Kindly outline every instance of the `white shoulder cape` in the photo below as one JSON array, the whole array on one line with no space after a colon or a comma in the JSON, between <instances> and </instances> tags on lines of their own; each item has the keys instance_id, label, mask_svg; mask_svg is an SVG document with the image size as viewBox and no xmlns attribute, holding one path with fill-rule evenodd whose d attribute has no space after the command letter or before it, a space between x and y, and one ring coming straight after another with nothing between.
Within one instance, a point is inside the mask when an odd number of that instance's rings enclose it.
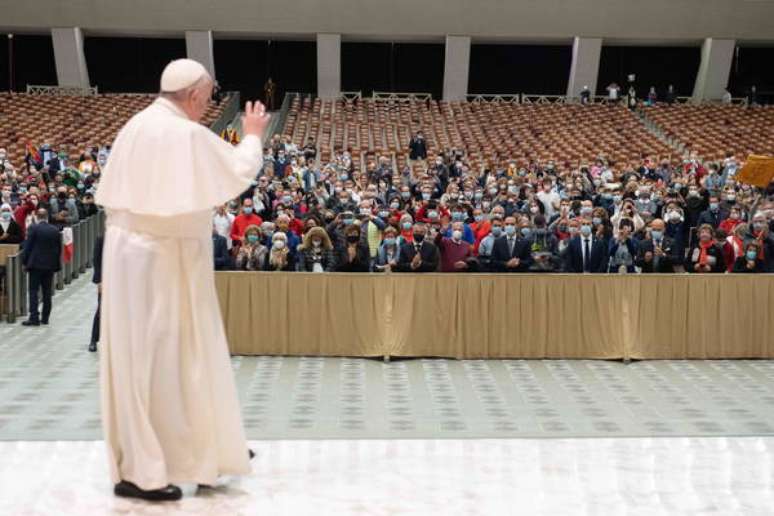
<instances>
[{"instance_id":1,"label":"white shoulder cape","mask_svg":"<svg viewBox=\"0 0 774 516\"><path fill-rule=\"evenodd\" d=\"M108 209L123 210L137 214L160 216L171 216L203 211L224 203L244 192L255 178L262 164L263 152L261 140L254 136L247 136L235 147L221 139L207 128L187 118L185 114L170 101L160 97L147 108L133 116L119 132L114 142L108 163L103 171L95 198L96 203Z\"/></svg>"}]
</instances>

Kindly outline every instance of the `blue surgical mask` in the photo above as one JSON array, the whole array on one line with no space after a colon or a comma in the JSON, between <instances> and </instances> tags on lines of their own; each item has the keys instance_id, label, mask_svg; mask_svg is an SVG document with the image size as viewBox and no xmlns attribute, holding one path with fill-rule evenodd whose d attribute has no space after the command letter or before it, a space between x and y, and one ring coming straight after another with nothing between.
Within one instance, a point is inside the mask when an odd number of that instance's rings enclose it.
<instances>
[{"instance_id":1,"label":"blue surgical mask","mask_svg":"<svg viewBox=\"0 0 774 516\"><path fill-rule=\"evenodd\" d=\"M379 213L378 213L381 218L385 218L389 217L389 211L387 211L381 210L383 211L379 211Z\"/></svg>"},{"instance_id":2,"label":"blue surgical mask","mask_svg":"<svg viewBox=\"0 0 774 516\"><path fill-rule=\"evenodd\" d=\"M411 193L407 191L403 191L402 193L401 191L401 197L404 199L408 199L411 197Z\"/></svg>"},{"instance_id":3,"label":"blue surgical mask","mask_svg":"<svg viewBox=\"0 0 774 516\"><path fill-rule=\"evenodd\" d=\"M423 192L422 195L423 200L429 200L431 196L431 194L426 192Z\"/></svg>"},{"instance_id":4,"label":"blue surgical mask","mask_svg":"<svg viewBox=\"0 0 774 516\"><path fill-rule=\"evenodd\" d=\"M512 236L514 235L516 231L516 227L513 225L506 225L505 228L505 232L507 236Z\"/></svg>"},{"instance_id":5,"label":"blue surgical mask","mask_svg":"<svg viewBox=\"0 0 774 516\"><path fill-rule=\"evenodd\" d=\"M246 215L252 214L253 210L253 208L251 207L243 207L243 210L244 214L248 214Z\"/></svg>"},{"instance_id":6,"label":"blue surgical mask","mask_svg":"<svg viewBox=\"0 0 774 516\"><path fill-rule=\"evenodd\" d=\"M659 230L651 230L651 235L654 240L661 240L663 237L663 232Z\"/></svg>"},{"instance_id":7,"label":"blue surgical mask","mask_svg":"<svg viewBox=\"0 0 774 516\"><path fill-rule=\"evenodd\" d=\"M751 261L755 261L757 257L757 251L753 250L748 250L746 253L746 255L747 259Z\"/></svg>"},{"instance_id":8,"label":"blue surgical mask","mask_svg":"<svg viewBox=\"0 0 774 516\"><path fill-rule=\"evenodd\" d=\"M396 240L395 238L389 237L384 239L384 244L388 246L391 246L395 244Z\"/></svg>"},{"instance_id":9,"label":"blue surgical mask","mask_svg":"<svg viewBox=\"0 0 774 516\"><path fill-rule=\"evenodd\" d=\"M354 219L350 218L344 218L343 221L345 225L351 225L354 221Z\"/></svg>"},{"instance_id":10,"label":"blue surgical mask","mask_svg":"<svg viewBox=\"0 0 774 516\"><path fill-rule=\"evenodd\" d=\"M714 203L710 203L709 206L711 211L717 211L719 208L719 204L716 202L712 202Z\"/></svg>"},{"instance_id":11,"label":"blue surgical mask","mask_svg":"<svg viewBox=\"0 0 774 516\"><path fill-rule=\"evenodd\" d=\"M2 212L2 214L0 215L2 218L2 219L6 220L6 221L11 219L12 215L10 212Z\"/></svg>"},{"instance_id":12,"label":"blue surgical mask","mask_svg":"<svg viewBox=\"0 0 774 516\"><path fill-rule=\"evenodd\" d=\"M494 237L499 237L502 233L502 228L499 226L494 226L491 228L491 232Z\"/></svg>"},{"instance_id":13,"label":"blue surgical mask","mask_svg":"<svg viewBox=\"0 0 774 516\"><path fill-rule=\"evenodd\" d=\"M428 217L432 219L434 219L438 217L438 212L433 210L432 210L428 212Z\"/></svg>"},{"instance_id":14,"label":"blue surgical mask","mask_svg":"<svg viewBox=\"0 0 774 516\"><path fill-rule=\"evenodd\" d=\"M583 224L585 225L581 225L580 232L581 230L582 235L586 236L590 235L592 231L592 227L587 224Z\"/></svg>"},{"instance_id":15,"label":"blue surgical mask","mask_svg":"<svg viewBox=\"0 0 774 516\"><path fill-rule=\"evenodd\" d=\"M410 222L404 222L402 225L403 229L406 230L410 230L412 227L412 223Z\"/></svg>"},{"instance_id":16,"label":"blue surgical mask","mask_svg":"<svg viewBox=\"0 0 774 516\"><path fill-rule=\"evenodd\" d=\"M602 223L602 219L599 217L594 217L592 218L592 222L594 225L598 225Z\"/></svg>"},{"instance_id":17,"label":"blue surgical mask","mask_svg":"<svg viewBox=\"0 0 774 516\"><path fill-rule=\"evenodd\" d=\"M528 238L530 237L532 232L531 228L527 227L524 227L520 229L521 233L524 238Z\"/></svg>"},{"instance_id":18,"label":"blue surgical mask","mask_svg":"<svg viewBox=\"0 0 774 516\"><path fill-rule=\"evenodd\" d=\"M247 236L247 240L251 243L256 243L260 240L259 239L258 235L252 234L251 234Z\"/></svg>"},{"instance_id":19,"label":"blue surgical mask","mask_svg":"<svg viewBox=\"0 0 774 516\"><path fill-rule=\"evenodd\" d=\"M452 219L455 221L463 221L464 219L465 218L463 213L461 212L453 212L452 215Z\"/></svg>"},{"instance_id":20,"label":"blue surgical mask","mask_svg":"<svg viewBox=\"0 0 774 516\"><path fill-rule=\"evenodd\" d=\"M479 214L474 216L474 220L477 222L479 222L483 220L483 215Z\"/></svg>"},{"instance_id":21,"label":"blue surgical mask","mask_svg":"<svg viewBox=\"0 0 774 516\"><path fill-rule=\"evenodd\" d=\"M622 200L622 196L620 195L614 195L613 198L614 202L620 202Z\"/></svg>"}]
</instances>

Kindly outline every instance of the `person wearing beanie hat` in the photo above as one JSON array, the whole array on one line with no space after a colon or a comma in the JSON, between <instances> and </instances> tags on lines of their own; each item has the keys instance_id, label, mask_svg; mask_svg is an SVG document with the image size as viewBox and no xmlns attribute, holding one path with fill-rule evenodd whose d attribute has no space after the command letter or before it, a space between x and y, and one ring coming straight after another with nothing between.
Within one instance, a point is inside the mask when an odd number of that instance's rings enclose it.
<instances>
[{"instance_id":1,"label":"person wearing beanie hat","mask_svg":"<svg viewBox=\"0 0 774 516\"><path fill-rule=\"evenodd\" d=\"M247 102L242 120L243 140L233 147L200 122L211 101L213 80L201 64L188 58L171 61L162 72L159 97L148 107L131 118L115 137L94 201L105 208L107 217L102 258L100 348L102 422L115 495L156 501L177 500L183 495L175 483L214 485L218 476L250 473L247 445L214 284L211 227L212 209L231 200L249 188L263 162L263 137L270 118L262 104Z\"/></svg>"}]
</instances>

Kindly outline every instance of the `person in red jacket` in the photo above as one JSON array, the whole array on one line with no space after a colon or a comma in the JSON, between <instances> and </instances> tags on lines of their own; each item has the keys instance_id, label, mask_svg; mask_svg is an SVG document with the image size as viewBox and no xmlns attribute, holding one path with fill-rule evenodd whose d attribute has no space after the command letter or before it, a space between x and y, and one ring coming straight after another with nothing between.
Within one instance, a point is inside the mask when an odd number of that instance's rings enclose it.
<instances>
[{"instance_id":1,"label":"person in red jacket","mask_svg":"<svg viewBox=\"0 0 774 516\"><path fill-rule=\"evenodd\" d=\"M22 233L22 238L26 238L27 223L28 217L33 217L39 205L39 200L37 195L33 193L28 194L23 202L19 204L14 212L14 218Z\"/></svg>"},{"instance_id":2,"label":"person in red jacket","mask_svg":"<svg viewBox=\"0 0 774 516\"><path fill-rule=\"evenodd\" d=\"M230 236L234 247L238 247L241 243L244 237L245 230L252 225L260 226L263 222L261 218L254 213L253 202L251 198L246 198L243 202L241 212L234 220L231 230Z\"/></svg>"}]
</instances>

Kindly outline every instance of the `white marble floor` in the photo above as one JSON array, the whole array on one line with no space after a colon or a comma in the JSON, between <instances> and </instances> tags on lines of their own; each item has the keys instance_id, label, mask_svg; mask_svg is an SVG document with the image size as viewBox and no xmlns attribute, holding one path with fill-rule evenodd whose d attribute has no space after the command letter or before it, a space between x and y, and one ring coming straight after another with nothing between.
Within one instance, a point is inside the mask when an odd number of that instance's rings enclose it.
<instances>
[{"instance_id":1,"label":"white marble floor","mask_svg":"<svg viewBox=\"0 0 774 516\"><path fill-rule=\"evenodd\" d=\"M718 438L609 438L485 440L318 440L252 441L251 446L257 453L251 476L232 481L219 488L195 493L192 486L184 486L186 496L178 503L155 504L114 498L107 475L102 441L0 442L0 515L204 514L209 515L415 515L500 514L621 515L700 514L735 515L762 515L774 512L774 437Z\"/></svg>"}]
</instances>

